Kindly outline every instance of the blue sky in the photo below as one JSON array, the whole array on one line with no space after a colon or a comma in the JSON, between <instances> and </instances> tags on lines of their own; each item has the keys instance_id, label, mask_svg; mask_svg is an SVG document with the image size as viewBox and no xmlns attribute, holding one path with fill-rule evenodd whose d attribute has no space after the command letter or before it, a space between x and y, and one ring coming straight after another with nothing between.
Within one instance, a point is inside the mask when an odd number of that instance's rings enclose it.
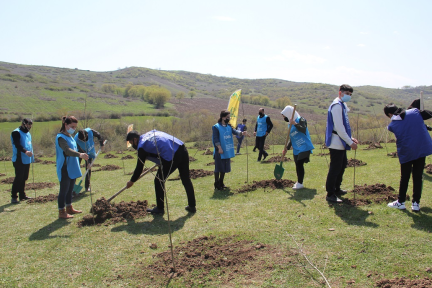
<instances>
[{"instance_id":1,"label":"blue sky","mask_svg":"<svg viewBox=\"0 0 432 288\"><path fill-rule=\"evenodd\" d=\"M373 0L353 1L297 0L237 1L233 0L203 1L134 1L130 0L114 1L78 1L9 1L1 0L0 5L0 61L22 64L74 68L95 71L110 71L133 66L167 70L181 70L221 76L252 79L265 78L275 78L293 81L335 84L347 83L354 86L371 85L393 88L405 86L432 85L432 79L429 71L432 64L430 28L431 22L432 1Z\"/></svg>"}]
</instances>

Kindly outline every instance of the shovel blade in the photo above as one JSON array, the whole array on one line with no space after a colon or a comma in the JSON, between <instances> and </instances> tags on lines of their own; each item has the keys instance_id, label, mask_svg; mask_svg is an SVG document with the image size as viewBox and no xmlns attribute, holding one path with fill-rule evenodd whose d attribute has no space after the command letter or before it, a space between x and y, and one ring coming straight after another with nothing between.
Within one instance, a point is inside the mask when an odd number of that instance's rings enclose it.
<instances>
[{"instance_id":1,"label":"shovel blade","mask_svg":"<svg viewBox=\"0 0 432 288\"><path fill-rule=\"evenodd\" d=\"M83 187L81 185L82 181L78 182L80 183L74 185L73 191L75 194L79 194L81 191Z\"/></svg>"},{"instance_id":2,"label":"shovel blade","mask_svg":"<svg viewBox=\"0 0 432 288\"><path fill-rule=\"evenodd\" d=\"M282 166L282 162L280 162L280 165L276 164L274 171L274 175L277 180L280 180L282 177L284 172L284 168Z\"/></svg>"}]
</instances>

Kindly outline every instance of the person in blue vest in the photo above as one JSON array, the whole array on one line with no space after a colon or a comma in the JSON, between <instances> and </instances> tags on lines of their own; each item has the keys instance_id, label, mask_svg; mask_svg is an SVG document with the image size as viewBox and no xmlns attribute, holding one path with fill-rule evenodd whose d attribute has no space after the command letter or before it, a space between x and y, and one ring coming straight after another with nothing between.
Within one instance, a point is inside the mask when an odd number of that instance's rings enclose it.
<instances>
[{"instance_id":1,"label":"person in blue vest","mask_svg":"<svg viewBox=\"0 0 432 288\"><path fill-rule=\"evenodd\" d=\"M138 156L136 167L130 180L126 184L127 189L132 187L139 178L144 168L145 161L148 160L160 166L154 180L156 199L156 207L152 209L147 209L147 212L157 215L164 215L165 187L165 183L170 174L178 169L180 178L187 194L188 206L185 207L185 210L191 213L196 213L196 202L193 184L190 178L189 159L188 151L184 143L177 138L164 132L156 130L153 130L141 135L136 131L132 131L127 134L126 140L130 142L133 148L137 150Z\"/></svg>"},{"instance_id":2,"label":"person in blue vest","mask_svg":"<svg viewBox=\"0 0 432 288\"><path fill-rule=\"evenodd\" d=\"M32 143L32 138L30 132L33 123L31 119L25 118L22 122L21 126L13 131L11 134L11 140L13 153L12 160L15 171L15 177L12 185L11 194L11 204L18 204L18 194L20 201L24 201L32 198L28 197L25 192L25 183L28 179L30 167L30 164L34 162L34 159Z\"/></svg>"},{"instance_id":3,"label":"person in blue vest","mask_svg":"<svg viewBox=\"0 0 432 288\"><path fill-rule=\"evenodd\" d=\"M328 109L327 118L327 122L325 138L325 145L329 148L330 156L330 163L326 183L326 189L327 193L326 200L330 202L340 203L343 201L337 197L344 195L348 192L341 189L341 186L345 169L347 165L347 155L346 151L351 149L356 150L358 142L359 141L351 136L351 130L348 115L349 110L346 103L351 100L353 89L350 85L344 84L339 87L338 97L333 100Z\"/></svg>"},{"instance_id":4,"label":"person in blue vest","mask_svg":"<svg viewBox=\"0 0 432 288\"><path fill-rule=\"evenodd\" d=\"M258 160L258 162L261 161L263 155L263 160L265 160L268 155L268 154L264 149L265 144L265 140L268 135L271 131L273 127L272 121L271 121L269 116L264 113L264 108L260 108L259 111L259 115L257 118L257 122L255 128L254 136L256 136L256 145L259 151Z\"/></svg>"},{"instance_id":5,"label":"person in blue vest","mask_svg":"<svg viewBox=\"0 0 432 288\"><path fill-rule=\"evenodd\" d=\"M283 158L287 152L292 146L294 160L296 165L297 181L293 186L295 190L304 188L303 182L305 173L304 164L310 162L310 155L314 149L307 126L307 122L305 118L301 117L297 111L291 120L294 108L289 105L282 110L281 114L285 122L289 122L288 127L291 125L289 144L284 148L283 153Z\"/></svg>"},{"instance_id":6,"label":"person in blue vest","mask_svg":"<svg viewBox=\"0 0 432 288\"><path fill-rule=\"evenodd\" d=\"M412 204L411 208L413 212L420 212L420 201L422 193L422 184L423 172L425 164L425 157L432 154L432 140L428 131L423 121L432 118L432 112L425 110L421 111L415 108L404 111L393 104L385 105L384 111L385 115L391 119L388 130L395 134L396 139L397 153L399 158L401 174L398 200L388 203L388 207L406 210L405 203L409 180L412 173L413 181L413 191Z\"/></svg>"},{"instance_id":7,"label":"person in blue vest","mask_svg":"<svg viewBox=\"0 0 432 288\"><path fill-rule=\"evenodd\" d=\"M241 136L247 135L247 131L240 131L235 129L229 124L230 118L230 112L227 110L222 110L220 113L220 117L215 125L212 126L212 140L214 148L213 156L215 161L215 168L214 172L215 180L214 185L215 189L220 190L228 188L224 183L225 174L231 172L231 158L235 157L234 143L232 135Z\"/></svg>"},{"instance_id":8,"label":"person in blue vest","mask_svg":"<svg viewBox=\"0 0 432 288\"><path fill-rule=\"evenodd\" d=\"M237 125L236 130L238 130L242 132L247 131L247 125L246 127L247 119L243 119L242 122ZM238 140L237 149L236 155L240 155L241 154L240 151L241 145L244 138L244 136L243 135L237 136L236 134L237 142Z\"/></svg>"},{"instance_id":9,"label":"person in blue vest","mask_svg":"<svg viewBox=\"0 0 432 288\"><path fill-rule=\"evenodd\" d=\"M86 128L81 130L75 135L74 139L78 146L78 152L83 153L87 153L89 156L89 160L85 162L86 171L94 160L96 156L94 137L96 137L99 141L100 147L104 146L103 142L104 142L99 132L90 128ZM91 177L91 168L90 168L85 178L85 191L90 191L91 187L90 181ZM81 164L81 157L78 162Z\"/></svg>"},{"instance_id":10,"label":"person in blue vest","mask_svg":"<svg viewBox=\"0 0 432 288\"><path fill-rule=\"evenodd\" d=\"M55 142L56 148L56 168L57 174L60 184L60 189L58 197L58 202L59 218L65 219L74 218L73 214L83 213L82 211L74 209L72 206L72 194L76 179L82 176L78 158L88 160L89 158L88 154L78 152L76 141L74 139L73 135L77 127L78 120L73 116L64 116L62 119L62 126L59 133L57 134Z\"/></svg>"}]
</instances>

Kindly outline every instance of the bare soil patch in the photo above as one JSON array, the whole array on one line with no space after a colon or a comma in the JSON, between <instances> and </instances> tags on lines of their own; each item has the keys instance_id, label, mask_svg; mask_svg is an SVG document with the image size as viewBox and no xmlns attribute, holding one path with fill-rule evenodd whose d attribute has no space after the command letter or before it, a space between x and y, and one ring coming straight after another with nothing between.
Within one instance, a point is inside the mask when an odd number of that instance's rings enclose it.
<instances>
[{"instance_id":1,"label":"bare soil patch","mask_svg":"<svg viewBox=\"0 0 432 288\"><path fill-rule=\"evenodd\" d=\"M406 288L415 287L432 287L432 279L426 277L422 279L410 279L402 277L402 278L387 279L383 279L376 282L376 287L391 288L395 288L402 287Z\"/></svg>"},{"instance_id":2,"label":"bare soil patch","mask_svg":"<svg viewBox=\"0 0 432 288\"><path fill-rule=\"evenodd\" d=\"M360 166L364 166L368 164L367 163L362 161L363 160L353 159L349 159L347 163L347 166L345 167L352 167L356 166L356 167Z\"/></svg>"},{"instance_id":3,"label":"bare soil patch","mask_svg":"<svg viewBox=\"0 0 432 288\"><path fill-rule=\"evenodd\" d=\"M207 149L206 149L204 153L201 155L213 155L213 150Z\"/></svg>"},{"instance_id":4,"label":"bare soil patch","mask_svg":"<svg viewBox=\"0 0 432 288\"><path fill-rule=\"evenodd\" d=\"M118 158L118 156L108 153L104 155L104 159Z\"/></svg>"},{"instance_id":5,"label":"bare soil patch","mask_svg":"<svg viewBox=\"0 0 432 288\"><path fill-rule=\"evenodd\" d=\"M374 203L386 203L391 202L397 200L398 194L393 187L378 183L377 184L369 185L365 184L363 185L355 185L355 189L345 196L349 195L349 199L348 197L343 198L344 203L354 206L359 206L368 205ZM354 191L357 198L354 201ZM407 200L409 200L409 196L407 194Z\"/></svg>"},{"instance_id":6,"label":"bare soil patch","mask_svg":"<svg viewBox=\"0 0 432 288\"><path fill-rule=\"evenodd\" d=\"M283 159L281 155L277 156L275 156L270 158L266 160L261 161L264 163L270 163L281 162L281 161L285 162L289 162L294 161L291 158L283 157Z\"/></svg>"},{"instance_id":7,"label":"bare soil patch","mask_svg":"<svg viewBox=\"0 0 432 288\"><path fill-rule=\"evenodd\" d=\"M432 164L428 164L425 166L426 172L426 173L431 174L432 174Z\"/></svg>"},{"instance_id":8,"label":"bare soil patch","mask_svg":"<svg viewBox=\"0 0 432 288\"><path fill-rule=\"evenodd\" d=\"M378 149L382 149L383 148L380 143L370 143L368 147L363 149L364 150Z\"/></svg>"},{"instance_id":9,"label":"bare soil patch","mask_svg":"<svg viewBox=\"0 0 432 288\"><path fill-rule=\"evenodd\" d=\"M7 175L3 173L0 173L0 177L5 176Z\"/></svg>"},{"instance_id":10,"label":"bare soil patch","mask_svg":"<svg viewBox=\"0 0 432 288\"><path fill-rule=\"evenodd\" d=\"M45 196L40 196L27 200L27 204L31 204L36 203L41 204L53 201L56 201L58 199L58 195L50 194Z\"/></svg>"},{"instance_id":11,"label":"bare soil patch","mask_svg":"<svg viewBox=\"0 0 432 288\"><path fill-rule=\"evenodd\" d=\"M323 157L321 156L326 156L331 154L329 153L321 153L317 154L313 154L313 155Z\"/></svg>"},{"instance_id":12,"label":"bare soil patch","mask_svg":"<svg viewBox=\"0 0 432 288\"><path fill-rule=\"evenodd\" d=\"M198 159L192 158L194 157L189 156L189 162L193 162L197 160Z\"/></svg>"},{"instance_id":13,"label":"bare soil patch","mask_svg":"<svg viewBox=\"0 0 432 288\"><path fill-rule=\"evenodd\" d=\"M242 193L257 190L255 189L261 188L274 190L275 189L281 189L289 187L292 187L295 183L294 181L286 179L279 179L281 180L274 179L270 179L272 180L267 180L255 181L254 180L252 184L245 185L238 189L237 191L238 193Z\"/></svg>"},{"instance_id":14,"label":"bare soil patch","mask_svg":"<svg viewBox=\"0 0 432 288\"><path fill-rule=\"evenodd\" d=\"M54 161L46 160L42 160L38 158L35 158L35 163L39 163L45 165L52 164L56 164L56 162Z\"/></svg>"},{"instance_id":15,"label":"bare soil patch","mask_svg":"<svg viewBox=\"0 0 432 288\"><path fill-rule=\"evenodd\" d=\"M147 200L134 202L135 201L127 202L122 201L118 204L112 203L114 204L109 203L103 196L95 202L92 206L90 213L93 212L94 216L91 214L85 215L82 220L78 221L78 227L98 225L104 224L106 226L120 222L127 222L127 220L131 220L141 218L146 216L147 214L148 203Z\"/></svg>"},{"instance_id":16,"label":"bare soil patch","mask_svg":"<svg viewBox=\"0 0 432 288\"><path fill-rule=\"evenodd\" d=\"M390 152L392 153L388 153L387 156L389 156L393 158L398 158L398 156L397 152Z\"/></svg>"},{"instance_id":17,"label":"bare soil patch","mask_svg":"<svg viewBox=\"0 0 432 288\"><path fill-rule=\"evenodd\" d=\"M93 163L92 168L95 167L101 167L101 165L99 164L94 164ZM84 168L86 167L85 164L83 164L79 167Z\"/></svg>"},{"instance_id":18,"label":"bare soil patch","mask_svg":"<svg viewBox=\"0 0 432 288\"><path fill-rule=\"evenodd\" d=\"M49 182L39 182L37 183L26 183L26 186L25 186L27 190L30 189L39 190L37 189L51 188L57 185L55 184L57 183Z\"/></svg>"},{"instance_id":19,"label":"bare soil patch","mask_svg":"<svg viewBox=\"0 0 432 288\"><path fill-rule=\"evenodd\" d=\"M134 159L136 158L131 155L127 155L125 156L124 156L120 159L123 160Z\"/></svg>"},{"instance_id":20,"label":"bare soil patch","mask_svg":"<svg viewBox=\"0 0 432 288\"><path fill-rule=\"evenodd\" d=\"M9 178L2 179L0 182L0 183L5 184L12 184L14 180L15 177L7 177Z\"/></svg>"},{"instance_id":21,"label":"bare soil patch","mask_svg":"<svg viewBox=\"0 0 432 288\"><path fill-rule=\"evenodd\" d=\"M11 157L0 157L0 161L11 161Z\"/></svg>"},{"instance_id":22,"label":"bare soil patch","mask_svg":"<svg viewBox=\"0 0 432 288\"><path fill-rule=\"evenodd\" d=\"M100 169L94 170L93 171L93 172L102 171L112 171L117 170L122 168L117 165L113 165L109 164L109 165L102 166Z\"/></svg>"},{"instance_id":23,"label":"bare soil patch","mask_svg":"<svg viewBox=\"0 0 432 288\"><path fill-rule=\"evenodd\" d=\"M202 236L186 243L181 242L180 246L174 247L175 271L172 262L172 255L170 250L154 255L155 263L144 267L138 267L137 271L133 273L132 277L148 281L150 280L152 285L156 285L163 288L170 277L182 279L184 287L205 287L210 285L212 287L230 287L233 280L244 281L249 281L253 279L255 283L260 282L277 267L287 266L291 263L297 262L295 258L296 253L289 251L279 249L270 245L259 243L249 240L239 239L235 235L230 237L219 239L214 236Z\"/></svg>"},{"instance_id":24,"label":"bare soil patch","mask_svg":"<svg viewBox=\"0 0 432 288\"><path fill-rule=\"evenodd\" d=\"M190 169L190 177L191 179L195 179L208 176L211 175L215 174L214 173L213 171L209 171L201 169ZM178 177L169 179L167 180L172 181L181 180L179 179L181 178Z\"/></svg>"}]
</instances>

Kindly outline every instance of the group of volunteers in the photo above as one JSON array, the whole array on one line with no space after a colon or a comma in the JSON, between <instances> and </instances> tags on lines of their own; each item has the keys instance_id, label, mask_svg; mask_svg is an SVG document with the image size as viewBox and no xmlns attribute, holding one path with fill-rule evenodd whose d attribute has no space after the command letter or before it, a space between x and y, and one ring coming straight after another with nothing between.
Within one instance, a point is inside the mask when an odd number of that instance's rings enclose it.
<instances>
[{"instance_id":1,"label":"group of volunteers","mask_svg":"<svg viewBox=\"0 0 432 288\"><path fill-rule=\"evenodd\" d=\"M422 179L426 156L432 155L432 140L428 132L429 127L423 121L432 118L432 111L420 110L420 101L416 99L406 111L391 104L384 107L384 114L391 119L388 130L395 134L398 155L401 168L401 174L398 200L387 204L390 208L404 209L409 180L412 173L413 184L412 211L419 212L422 189ZM156 207L147 210L149 213L163 215L165 199L165 181L177 168L187 196L188 205L184 208L191 213L196 213L196 203L194 189L190 176L189 161L189 153L183 141L162 131L152 130L142 135L135 131L130 131L125 138L137 152L137 163L132 176L126 184L126 188L130 188L140 178L146 159L158 165L154 181L156 200ZM96 157L94 137L98 138L101 148L104 141L98 131L88 128L81 130L74 136L79 120L72 116L62 118L62 126L56 138L56 168L60 186L58 200L59 218L72 218L74 214L83 212L72 207L73 190L76 179L82 176L80 167L81 159L85 160L85 167L89 169L85 182L85 190L90 192L91 162ZM328 107L325 144L329 148L330 163L326 181L326 202L342 203L340 197L348 192L341 188L343 177L347 163L347 150L356 150L358 142L352 135L348 114L349 109L346 103L352 99L353 88L345 83L339 87L338 95ZM217 124L212 126L213 157L215 161L214 176L214 190L228 189L224 182L225 174L231 172L231 159L240 153L243 138L248 135L246 118L234 128L230 124L230 110L221 110ZM289 142L282 152L283 157L292 146L297 178L292 189L302 189L305 175L304 164L310 162L310 156L314 148L309 133L307 122L292 106L286 106L281 112L281 116L289 127ZM29 199L25 192L25 183L29 175L30 164L34 162L31 132L33 121L27 118L22 120L22 125L11 133L13 152L12 162L15 169L15 177L11 191L13 204ZM264 148L266 139L273 127L270 117L264 113L264 109L260 107L254 131L255 143L254 151L258 149L258 161L265 160L268 155ZM237 137L237 148L236 153L233 135Z\"/></svg>"}]
</instances>

